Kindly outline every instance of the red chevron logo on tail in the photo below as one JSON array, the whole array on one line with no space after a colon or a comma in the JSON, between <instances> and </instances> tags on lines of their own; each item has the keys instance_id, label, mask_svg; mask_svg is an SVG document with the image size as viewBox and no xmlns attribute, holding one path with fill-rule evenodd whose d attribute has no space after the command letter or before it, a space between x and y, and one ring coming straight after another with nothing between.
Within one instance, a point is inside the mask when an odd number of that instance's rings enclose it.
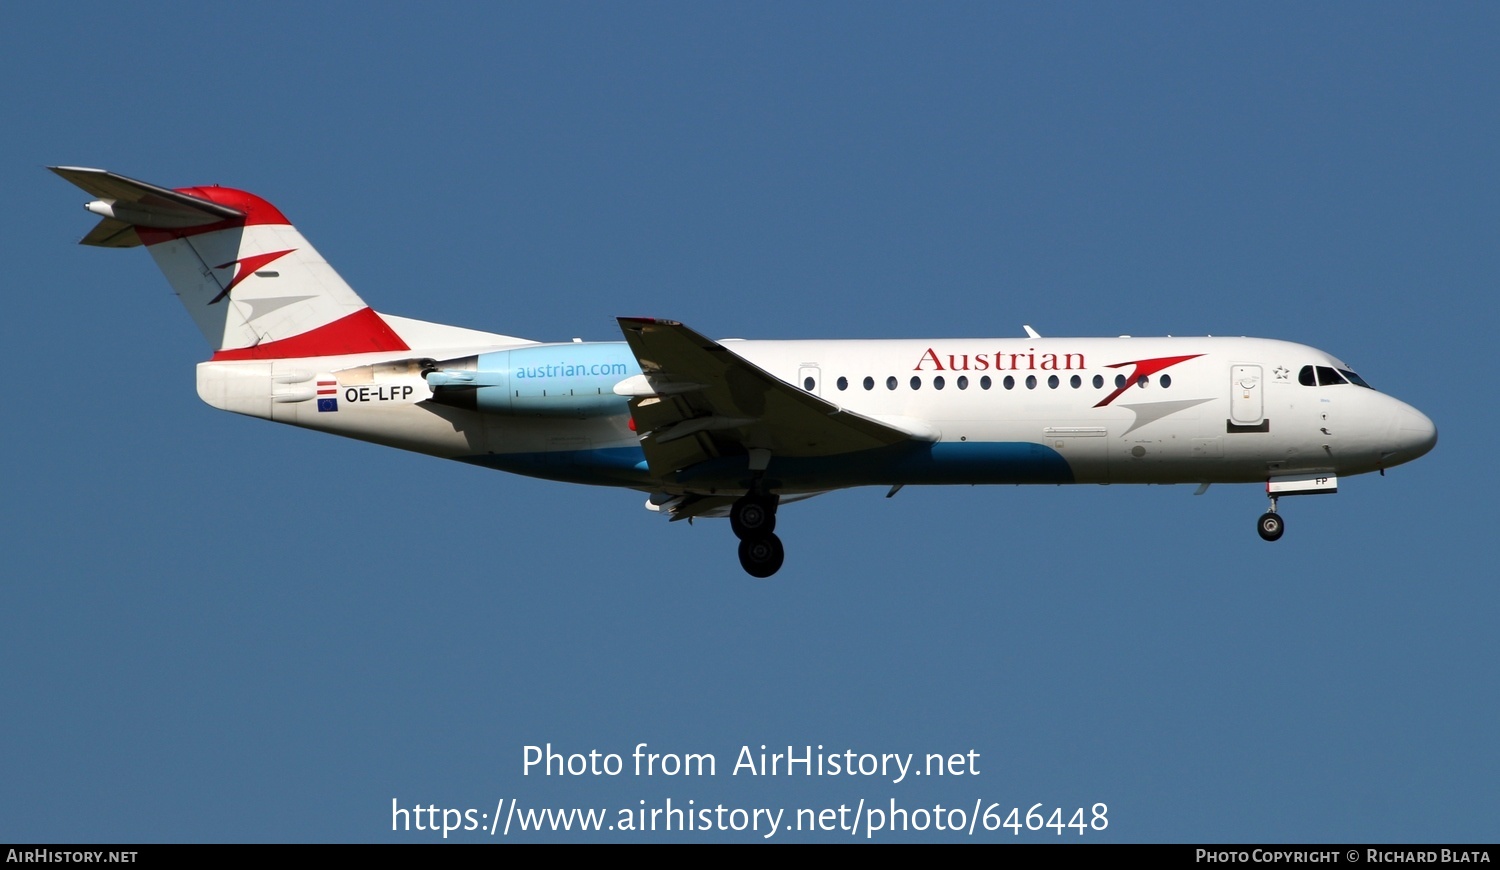
<instances>
[{"instance_id":1,"label":"red chevron logo on tail","mask_svg":"<svg viewBox=\"0 0 1500 870\"><path fill-rule=\"evenodd\" d=\"M288 249L283 251L249 256L214 267L216 269L224 269L233 266L239 267L233 277L220 293L207 304L212 305L229 296L231 290L244 279L266 265L292 252L297 249Z\"/></svg>"}]
</instances>

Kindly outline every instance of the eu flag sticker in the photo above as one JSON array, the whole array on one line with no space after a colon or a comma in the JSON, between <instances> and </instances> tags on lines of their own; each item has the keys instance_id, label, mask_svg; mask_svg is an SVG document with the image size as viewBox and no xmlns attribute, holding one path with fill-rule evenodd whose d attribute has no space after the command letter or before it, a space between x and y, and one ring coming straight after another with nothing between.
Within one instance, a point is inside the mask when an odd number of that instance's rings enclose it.
<instances>
[{"instance_id":1,"label":"eu flag sticker","mask_svg":"<svg viewBox=\"0 0 1500 870\"><path fill-rule=\"evenodd\" d=\"M319 398L317 401L317 410L320 412L336 412L338 409L337 398Z\"/></svg>"}]
</instances>

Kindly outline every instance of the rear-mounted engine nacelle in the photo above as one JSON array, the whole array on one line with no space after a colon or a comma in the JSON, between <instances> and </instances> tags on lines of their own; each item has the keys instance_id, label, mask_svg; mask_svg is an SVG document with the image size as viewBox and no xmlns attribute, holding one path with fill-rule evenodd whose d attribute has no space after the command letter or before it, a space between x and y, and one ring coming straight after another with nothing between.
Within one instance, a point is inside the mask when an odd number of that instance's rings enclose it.
<instances>
[{"instance_id":1,"label":"rear-mounted engine nacelle","mask_svg":"<svg viewBox=\"0 0 1500 870\"><path fill-rule=\"evenodd\" d=\"M425 376L434 402L481 412L521 416L585 417L627 413L627 399L614 393L614 384L641 372L627 345L620 343L573 343L519 348L435 363Z\"/></svg>"}]
</instances>

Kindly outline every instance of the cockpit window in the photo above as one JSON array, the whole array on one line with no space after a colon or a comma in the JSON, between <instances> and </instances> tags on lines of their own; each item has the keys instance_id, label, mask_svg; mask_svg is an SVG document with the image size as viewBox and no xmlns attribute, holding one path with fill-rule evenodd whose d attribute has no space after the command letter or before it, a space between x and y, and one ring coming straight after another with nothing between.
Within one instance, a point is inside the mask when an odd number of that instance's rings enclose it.
<instances>
[{"instance_id":1,"label":"cockpit window","mask_svg":"<svg viewBox=\"0 0 1500 870\"><path fill-rule=\"evenodd\" d=\"M1350 383L1369 389L1374 389L1357 374L1352 371L1345 369L1339 369L1339 373L1343 375Z\"/></svg>"},{"instance_id":2,"label":"cockpit window","mask_svg":"<svg viewBox=\"0 0 1500 870\"><path fill-rule=\"evenodd\" d=\"M1298 382L1305 386L1324 386L1350 384L1372 389L1358 374L1346 369L1337 369L1327 366L1314 366L1308 365L1301 368L1298 375Z\"/></svg>"},{"instance_id":3,"label":"cockpit window","mask_svg":"<svg viewBox=\"0 0 1500 870\"><path fill-rule=\"evenodd\" d=\"M1316 367L1319 385L1322 386L1337 385L1346 383L1342 376L1340 376L1336 370L1331 367L1325 366Z\"/></svg>"}]
</instances>

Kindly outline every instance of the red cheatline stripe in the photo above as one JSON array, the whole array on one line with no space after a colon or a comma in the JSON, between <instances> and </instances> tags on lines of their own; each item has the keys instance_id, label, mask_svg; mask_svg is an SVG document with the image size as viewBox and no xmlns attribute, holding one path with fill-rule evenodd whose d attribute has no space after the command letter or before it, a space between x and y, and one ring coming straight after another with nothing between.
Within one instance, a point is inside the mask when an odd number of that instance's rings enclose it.
<instances>
[{"instance_id":1,"label":"red cheatline stripe","mask_svg":"<svg viewBox=\"0 0 1500 870\"><path fill-rule=\"evenodd\" d=\"M390 351L407 351L410 347L369 307L296 336L262 343L251 347L224 349L215 352L211 358L215 361L312 357Z\"/></svg>"}]
</instances>

